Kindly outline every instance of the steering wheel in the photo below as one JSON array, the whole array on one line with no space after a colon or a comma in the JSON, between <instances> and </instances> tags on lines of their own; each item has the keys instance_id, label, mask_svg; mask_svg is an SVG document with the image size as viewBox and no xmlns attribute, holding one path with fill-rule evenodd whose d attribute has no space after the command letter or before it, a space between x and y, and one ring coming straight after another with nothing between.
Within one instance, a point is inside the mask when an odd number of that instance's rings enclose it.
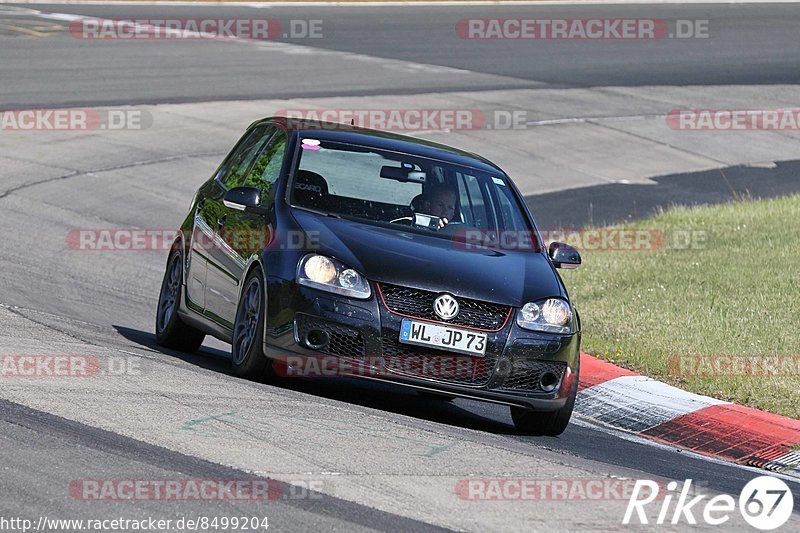
<instances>
[{"instance_id":1,"label":"steering wheel","mask_svg":"<svg viewBox=\"0 0 800 533\"><path fill-rule=\"evenodd\" d=\"M438 230L439 233L447 234L451 234L457 232L461 226L465 226L463 222L457 220L453 220Z\"/></svg>"}]
</instances>

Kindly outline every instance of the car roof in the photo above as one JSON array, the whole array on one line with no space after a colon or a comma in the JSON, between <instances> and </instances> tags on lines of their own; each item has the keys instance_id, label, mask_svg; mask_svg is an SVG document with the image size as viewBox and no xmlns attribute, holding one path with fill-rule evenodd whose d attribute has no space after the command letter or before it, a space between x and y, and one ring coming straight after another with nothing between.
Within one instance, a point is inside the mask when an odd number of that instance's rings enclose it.
<instances>
[{"instance_id":1,"label":"car roof","mask_svg":"<svg viewBox=\"0 0 800 533\"><path fill-rule=\"evenodd\" d=\"M336 123L304 120L305 119L288 119L284 117L268 117L258 122L270 121L274 122L298 136L365 146L422 156L455 164L474 168L485 172L506 175L497 165L479 155L451 147L447 145L409 136L383 131Z\"/></svg>"}]
</instances>

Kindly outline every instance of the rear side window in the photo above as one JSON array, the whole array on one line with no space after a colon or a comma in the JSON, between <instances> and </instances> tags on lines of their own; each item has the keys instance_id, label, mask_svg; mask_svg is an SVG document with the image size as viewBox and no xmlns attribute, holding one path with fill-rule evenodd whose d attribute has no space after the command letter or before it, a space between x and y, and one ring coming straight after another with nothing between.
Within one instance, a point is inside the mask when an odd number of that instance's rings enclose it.
<instances>
[{"instance_id":1,"label":"rear side window","mask_svg":"<svg viewBox=\"0 0 800 533\"><path fill-rule=\"evenodd\" d=\"M274 133L275 129L273 126L263 125L257 127L241 142L227 160L224 168L220 173L219 179L224 186L229 189L244 185L245 179L253 165L261 148L269 137Z\"/></svg>"}]
</instances>

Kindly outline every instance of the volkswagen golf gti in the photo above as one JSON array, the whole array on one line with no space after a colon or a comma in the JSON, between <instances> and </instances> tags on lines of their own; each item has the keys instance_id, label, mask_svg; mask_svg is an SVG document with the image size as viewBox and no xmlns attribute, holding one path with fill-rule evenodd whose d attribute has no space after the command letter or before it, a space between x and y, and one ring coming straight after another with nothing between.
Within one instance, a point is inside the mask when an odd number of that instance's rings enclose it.
<instances>
[{"instance_id":1,"label":"volkswagen golf gti","mask_svg":"<svg viewBox=\"0 0 800 533\"><path fill-rule=\"evenodd\" d=\"M577 392L581 330L579 316L556 269L577 267L581 261L578 251L562 242L545 246L522 196L506 173L485 158L440 144L401 135L329 123L299 124L274 116L253 123L210 179L198 189L169 256L157 308L156 335L161 346L188 352L197 351L207 334L231 344L231 363L237 375L251 379L269 379L277 375L319 376L308 369L336 369L335 374L392 383L413 388L433 401L461 397L508 405L517 430L528 434L559 435L568 425Z\"/></svg>"}]
</instances>

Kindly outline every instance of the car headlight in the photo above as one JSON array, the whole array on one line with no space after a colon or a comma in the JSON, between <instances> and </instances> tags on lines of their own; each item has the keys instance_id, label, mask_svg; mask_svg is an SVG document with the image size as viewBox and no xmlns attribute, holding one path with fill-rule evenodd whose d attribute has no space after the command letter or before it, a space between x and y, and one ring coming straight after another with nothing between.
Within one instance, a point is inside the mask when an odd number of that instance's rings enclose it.
<instances>
[{"instance_id":1,"label":"car headlight","mask_svg":"<svg viewBox=\"0 0 800 533\"><path fill-rule=\"evenodd\" d=\"M563 300L551 298L543 301L527 303L521 308L517 314L517 325L525 329L539 331L557 333L571 333L572 325L572 313L569 304Z\"/></svg>"},{"instance_id":2,"label":"car headlight","mask_svg":"<svg viewBox=\"0 0 800 533\"><path fill-rule=\"evenodd\" d=\"M299 284L322 290L356 298L369 298L371 294L370 286L364 277L356 271L331 258L322 255L312 254L303 258L298 265L297 280Z\"/></svg>"}]
</instances>

